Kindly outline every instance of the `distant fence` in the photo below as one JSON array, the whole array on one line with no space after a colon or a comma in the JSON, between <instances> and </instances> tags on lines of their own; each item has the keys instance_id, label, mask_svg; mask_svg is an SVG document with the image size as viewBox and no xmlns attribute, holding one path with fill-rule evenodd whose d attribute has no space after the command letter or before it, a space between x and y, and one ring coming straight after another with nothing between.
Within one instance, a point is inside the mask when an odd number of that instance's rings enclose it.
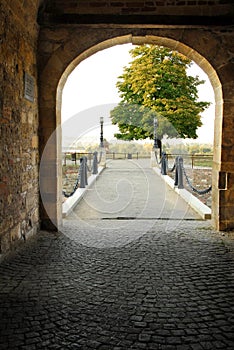
<instances>
[{"instance_id":1,"label":"distant fence","mask_svg":"<svg viewBox=\"0 0 234 350\"><path fill-rule=\"evenodd\" d=\"M134 159L138 159L143 156L138 152L133 153L123 152L107 152L106 155L106 159ZM145 157L147 158L150 156L148 155Z\"/></svg>"},{"instance_id":2,"label":"distant fence","mask_svg":"<svg viewBox=\"0 0 234 350\"><path fill-rule=\"evenodd\" d=\"M106 152L106 159L110 159L114 160L121 159L129 159L150 158L150 153L130 152ZM63 164L64 166L74 164L79 164L79 159L84 156L86 156L89 162L91 161L93 156L93 152L66 152L64 153L63 154Z\"/></svg>"},{"instance_id":3,"label":"distant fence","mask_svg":"<svg viewBox=\"0 0 234 350\"><path fill-rule=\"evenodd\" d=\"M184 160L184 164L186 165L190 165L192 168L197 167L212 167L213 157L212 153L208 155L204 154L182 154L168 153L167 156L167 161L174 160L176 156L182 156ZM150 158L151 154L148 152L149 153L132 152L134 153L122 152L107 152L106 155L106 159L135 159Z\"/></svg>"},{"instance_id":4,"label":"distant fence","mask_svg":"<svg viewBox=\"0 0 234 350\"><path fill-rule=\"evenodd\" d=\"M93 157L93 152L64 152L63 155L63 164L64 166L72 164L76 164L75 165L80 163L80 158L85 157L83 156L87 157L88 164L89 163L92 161Z\"/></svg>"},{"instance_id":5,"label":"distant fence","mask_svg":"<svg viewBox=\"0 0 234 350\"><path fill-rule=\"evenodd\" d=\"M173 162L176 157L179 156L183 157L184 163L184 165L189 166L191 166L192 169L196 167L212 167L213 159L213 154L173 154L167 153L169 154L166 154L168 163L169 161Z\"/></svg>"},{"instance_id":6,"label":"distant fence","mask_svg":"<svg viewBox=\"0 0 234 350\"><path fill-rule=\"evenodd\" d=\"M198 167L212 167L213 158L213 154L187 154L167 153L167 159L169 163L173 161L176 156L182 156L186 166L191 166L191 168ZM121 159L143 159L143 158L147 159L151 156L149 152L144 153L136 152L106 152L106 159L110 159L114 160ZM64 152L63 155L63 165L79 164L81 157L86 156L89 165L92 160L93 156L93 152Z\"/></svg>"}]
</instances>

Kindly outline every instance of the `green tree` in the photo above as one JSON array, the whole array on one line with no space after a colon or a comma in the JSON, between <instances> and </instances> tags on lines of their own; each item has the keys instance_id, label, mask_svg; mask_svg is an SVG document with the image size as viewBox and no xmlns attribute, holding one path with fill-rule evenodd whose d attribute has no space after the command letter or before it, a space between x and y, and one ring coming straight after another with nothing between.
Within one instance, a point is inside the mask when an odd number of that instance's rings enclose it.
<instances>
[{"instance_id":1,"label":"green tree","mask_svg":"<svg viewBox=\"0 0 234 350\"><path fill-rule=\"evenodd\" d=\"M133 59L129 66L125 68L116 85L120 94L121 102L112 110L110 114L113 124L118 124L120 133L115 135L118 139L129 140L135 140L148 138L153 138L153 120L156 116L158 120L157 137L162 138L164 134L170 137L197 138L196 129L202 125L201 120L201 113L209 106L209 102L198 101L198 93L197 86L205 82L187 74L187 68L193 63L188 58L177 52L165 47L150 45L142 45L134 48L130 52Z\"/></svg>"}]
</instances>

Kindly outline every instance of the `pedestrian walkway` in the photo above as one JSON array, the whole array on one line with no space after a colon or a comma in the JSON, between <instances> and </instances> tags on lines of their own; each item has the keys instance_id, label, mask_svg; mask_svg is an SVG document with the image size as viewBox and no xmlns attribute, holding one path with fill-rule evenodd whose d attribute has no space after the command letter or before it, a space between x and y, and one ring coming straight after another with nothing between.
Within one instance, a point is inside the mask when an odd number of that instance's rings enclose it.
<instances>
[{"instance_id":1,"label":"pedestrian walkway","mask_svg":"<svg viewBox=\"0 0 234 350\"><path fill-rule=\"evenodd\" d=\"M173 196L171 190L162 186L156 191L156 185L151 187L153 179L158 177L142 164L126 160L126 166L121 169L121 180L117 179L116 170L117 163L110 164L70 217L64 221L64 226L60 233L41 232L0 264L0 350L95 349L102 350L156 349L175 350L217 349L230 350L234 348L234 240L211 229L209 221L199 221L197 215L184 203L178 206L179 199ZM112 175L112 186L104 178L108 173ZM138 172L143 175L140 181L135 168L136 164L141 165ZM140 185L144 186L142 192L138 191ZM158 205L153 208L156 196Z\"/></svg>"},{"instance_id":2,"label":"pedestrian walkway","mask_svg":"<svg viewBox=\"0 0 234 350\"><path fill-rule=\"evenodd\" d=\"M77 218L85 219L96 218L103 219L112 218L171 219L198 219L201 217L193 211L186 202L177 195L150 167L149 159L141 159L137 160L112 160L107 163L107 167L98 180L85 196L83 202L77 206L74 213Z\"/></svg>"},{"instance_id":3,"label":"pedestrian walkway","mask_svg":"<svg viewBox=\"0 0 234 350\"><path fill-rule=\"evenodd\" d=\"M181 220L201 220L201 217L171 188L150 168L150 163L149 159L141 159L137 160L113 160L108 162L105 170L92 187L88 190L83 199L64 222L63 232L74 240L77 236L77 227L79 227L79 241L86 245L95 247L114 246L128 243L137 236L141 235L148 231L154 224L154 220L163 220L163 224L164 230L168 231L172 230L181 223ZM98 226L101 231L101 238L96 232L88 229ZM131 234L126 234L122 235L122 228L129 227ZM113 228L113 220L118 220L117 230ZM128 220L136 220L133 222ZM140 222L144 219L144 223Z\"/></svg>"}]
</instances>

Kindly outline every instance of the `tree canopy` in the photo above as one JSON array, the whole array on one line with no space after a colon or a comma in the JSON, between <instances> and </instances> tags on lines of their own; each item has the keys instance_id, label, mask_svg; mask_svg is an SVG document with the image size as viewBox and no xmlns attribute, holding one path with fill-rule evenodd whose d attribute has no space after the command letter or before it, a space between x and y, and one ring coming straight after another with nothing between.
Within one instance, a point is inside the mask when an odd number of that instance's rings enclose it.
<instances>
[{"instance_id":1,"label":"tree canopy","mask_svg":"<svg viewBox=\"0 0 234 350\"><path fill-rule=\"evenodd\" d=\"M129 140L134 140L149 138L153 138L154 118L158 119L157 137L162 138L165 134L169 137L193 138L197 138L196 129L201 126L201 113L209 106L209 102L199 101L197 86L204 83L204 81L187 74L187 69L193 62L183 55L168 48L154 45L141 45L134 48L130 52L133 59L129 66L124 68L123 74L119 77L116 85L120 94L121 100L119 104L111 111L110 115L113 124L118 124L120 133L115 135L118 139Z\"/></svg>"}]
</instances>

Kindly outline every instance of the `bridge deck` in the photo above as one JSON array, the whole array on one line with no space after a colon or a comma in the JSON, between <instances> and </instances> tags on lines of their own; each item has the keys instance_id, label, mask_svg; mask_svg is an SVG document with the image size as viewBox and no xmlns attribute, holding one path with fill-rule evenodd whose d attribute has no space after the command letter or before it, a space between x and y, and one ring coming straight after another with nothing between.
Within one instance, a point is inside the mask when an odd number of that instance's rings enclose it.
<instances>
[{"instance_id":1,"label":"bridge deck","mask_svg":"<svg viewBox=\"0 0 234 350\"><path fill-rule=\"evenodd\" d=\"M128 219L132 218L139 219L170 219L174 220L189 219L193 220L200 219L199 215L177 194L151 169L148 158L138 160L112 160L107 163L107 167L97 181L88 191L85 196L83 201L75 208L73 215L78 219L113 219L119 218Z\"/></svg>"},{"instance_id":2,"label":"bridge deck","mask_svg":"<svg viewBox=\"0 0 234 350\"><path fill-rule=\"evenodd\" d=\"M113 160L108 162L105 170L97 180L84 195L84 197L74 209L72 213L63 221L63 232L70 238L86 246L96 247L101 248L123 246L139 238L156 227L160 231L167 232L171 232L177 228L183 227L183 222L190 222L195 227L197 226L210 227L210 221L201 221L201 217L172 189L150 168L150 163L148 159L141 159L139 160Z\"/></svg>"}]
</instances>

